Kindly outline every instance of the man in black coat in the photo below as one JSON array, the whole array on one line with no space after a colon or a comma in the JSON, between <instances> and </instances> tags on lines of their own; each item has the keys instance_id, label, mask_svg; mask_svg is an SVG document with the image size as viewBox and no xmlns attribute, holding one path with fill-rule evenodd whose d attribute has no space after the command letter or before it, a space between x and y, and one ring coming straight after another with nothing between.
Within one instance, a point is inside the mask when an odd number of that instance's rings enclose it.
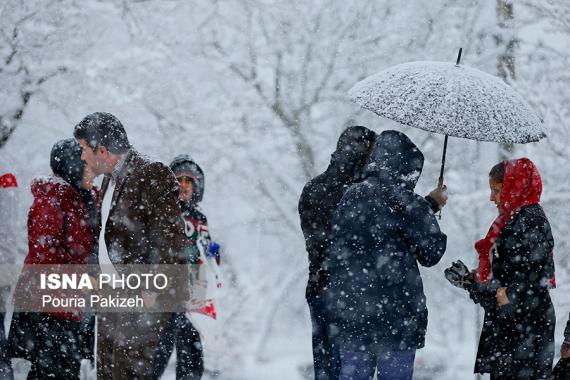
<instances>
[{"instance_id":1,"label":"man in black coat","mask_svg":"<svg viewBox=\"0 0 570 380\"><path fill-rule=\"evenodd\" d=\"M314 178L305 185L299 203L299 213L309 259L309 278L306 290L306 297L311 315L313 331L312 339L313 343L313 354L315 373L315 379L333 379L338 377L339 359L333 348L327 333L328 322L324 314L323 306L322 293L329 281L328 272L324 264L329 252L331 227L333 214L347 188L358 180L371 150L375 134L370 130L361 126L354 126L346 129L339 138L335 152L332 154L330 163L326 171Z\"/></svg>"},{"instance_id":2,"label":"man in black coat","mask_svg":"<svg viewBox=\"0 0 570 380\"><path fill-rule=\"evenodd\" d=\"M340 352L342 378L371 378L378 366L378 379L411 379L416 349L423 347L427 324L427 307L418 265L432 266L438 263L445 251L447 237L440 230L432 208L433 203L415 194L414 189L423 167L423 154L402 132L384 131L375 141L374 148L365 171L363 181L350 187L342 199L334 215L331 251L327 263L330 281L324 296L327 314L332 324L330 331Z\"/></svg>"}]
</instances>

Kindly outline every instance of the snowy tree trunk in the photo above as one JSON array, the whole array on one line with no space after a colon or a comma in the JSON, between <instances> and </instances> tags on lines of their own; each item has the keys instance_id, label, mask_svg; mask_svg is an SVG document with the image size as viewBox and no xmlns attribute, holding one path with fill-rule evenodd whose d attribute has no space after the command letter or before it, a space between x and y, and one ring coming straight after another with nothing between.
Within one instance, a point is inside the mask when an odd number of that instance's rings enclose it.
<instances>
[{"instance_id":1,"label":"snowy tree trunk","mask_svg":"<svg viewBox=\"0 0 570 380\"><path fill-rule=\"evenodd\" d=\"M499 77L506 81L509 79L515 80L515 48L517 44L517 40L512 30L514 18L513 7L513 3L509 0L497 0L496 8L498 27L499 32L495 36L496 43L502 50L498 57L497 64L497 69ZM514 145L511 143L501 143L499 150L499 157L500 161L507 159L514 153Z\"/></svg>"}]
</instances>

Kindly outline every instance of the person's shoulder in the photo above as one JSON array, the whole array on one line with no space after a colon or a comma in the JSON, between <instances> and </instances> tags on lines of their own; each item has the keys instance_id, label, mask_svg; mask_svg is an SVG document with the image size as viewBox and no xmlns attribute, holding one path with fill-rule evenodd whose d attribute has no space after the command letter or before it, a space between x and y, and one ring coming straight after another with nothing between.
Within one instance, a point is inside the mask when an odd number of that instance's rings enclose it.
<instances>
[{"instance_id":1,"label":"person's shoulder","mask_svg":"<svg viewBox=\"0 0 570 380\"><path fill-rule=\"evenodd\" d=\"M521 215L522 215L526 217L532 217L545 218L546 216L545 212L540 204L530 204L532 205L528 205L521 207L520 211Z\"/></svg>"},{"instance_id":2,"label":"person's shoulder","mask_svg":"<svg viewBox=\"0 0 570 380\"><path fill-rule=\"evenodd\" d=\"M342 203L349 201L358 201L367 200L382 201L378 195L381 190L376 184L372 182L365 178L364 180L348 184L342 198Z\"/></svg>"},{"instance_id":3,"label":"person's shoulder","mask_svg":"<svg viewBox=\"0 0 570 380\"><path fill-rule=\"evenodd\" d=\"M548 224L548 219L542 207L538 204L522 206L513 218L514 225L527 228L533 226L540 226Z\"/></svg>"},{"instance_id":4,"label":"person's shoulder","mask_svg":"<svg viewBox=\"0 0 570 380\"><path fill-rule=\"evenodd\" d=\"M412 215L415 217L422 215L427 215L433 213L429 203L425 198L417 194L413 191L405 189L401 189L398 191L385 193L383 198L381 197L383 203L391 209L391 213L402 213L405 215Z\"/></svg>"},{"instance_id":5,"label":"person's shoulder","mask_svg":"<svg viewBox=\"0 0 570 380\"><path fill-rule=\"evenodd\" d=\"M170 179L175 179L174 175L171 170L165 163L158 161L154 161L148 163L145 168L148 172L154 173L158 176L164 177L168 177Z\"/></svg>"},{"instance_id":6,"label":"person's shoulder","mask_svg":"<svg viewBox=\"0 0 570 380\"><path fill-rule=\"evenodd\" d=\"M137 151L132 151L132 158L133 174L138 177L141 177L147 179L158 179L175 180L174 175L168 166L164 163L149 156L142 154Z\"/></svg>"},{"instance_id":7,"label":"person's shoulder","mask_svg":"<svg viewBox=\"0 0 570 380\"><path fill-rule=\"evenodd\" d=\"M132 156L131 161L132 159L133 166L142 169L146 169L150 168L153 169L157 169L163 170L168 167L166 164L148 155L139 152L133 149L130 153Z\"/></svg>"},{"instance_id":8,"label":"person's shoulder","mask_svg":"<svg viewBox=\"0 0 570 380\"><path fill-rule=\"evenodd\" d=\"M319 194L325 192L327 188L327 182L325 179L324 174L319 174L307 182L304 187L302 193L307 197L315 197Z\"/></svg>"},{"instance_id":9,"label":"person's shoulder","mask_svg":"<svg viewBox=\"0 0 570 380\"><path fill-rule=\"evenodd\" d=\"M385 204L385 200L378 194L376 186L365 179L364 181L351 184L346 190L339 201L337 212L339 209L343 213L350 212L350 213L354 212L359 213L380 212Z\"/></svg>"},{"instance_id":10,"label":"person's shoulder","mask_svg":"<svg viewBox=\"0 0 570 380\"><path fill-rule=\"evenodd\" d=\"M192 210L192 215L194 219L200 222L208 223L207 222L207 218L203 210L199 205L195 205L193 209Z\"/></svg>"},{"instance_id":11,"label":"person's shoulder","mask_svg":"<svg viewBox=\"0 0 570 380\"><path fill-rule=\"evenodd\" d=\"M324 182L323 174L320 174L308 181L303 188L301 195L299 199L299 207L305 207L311 204L318 204L323 201L326 197L328 190L327 184L325 180Z\"/></svg>"},{"instance_id":12,"label":"person's shoulder","mask_svg":"<svg viewBox=\"0 0 570 380\"><path fill-rule=\"evenodd\" d=\"M60 200L71 196L71 195L77 191L67 182L60 177L53 175L47 176L38 176L33 179L30 186L32 194L35 198L50 198L54 200Z\"/></svg>"}]
</instances>

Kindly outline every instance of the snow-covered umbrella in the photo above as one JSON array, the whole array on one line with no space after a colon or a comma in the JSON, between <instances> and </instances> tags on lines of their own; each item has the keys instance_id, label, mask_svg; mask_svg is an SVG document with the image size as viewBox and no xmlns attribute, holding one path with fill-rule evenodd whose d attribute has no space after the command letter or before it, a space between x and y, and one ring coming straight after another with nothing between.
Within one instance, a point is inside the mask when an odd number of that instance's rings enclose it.
<instances>
[{"instance_id":1,"label":"snow-covered umbrella","mask_svg":"<svg viewBox=\"0 0 570 380\"><path fill-rule=\"evenodd\" d=\"M402 124L445 135L444 149L439 183L443 185L443 175L448 136L460 137L480 141L487 141L503 143L525 143L537 141L546 136L542 122L527 102L514 89L498 78L476 69L461 65L461 48L456 63L425 61L412 62L396 65L364 79L353 86L349 93L350 99L365 109Z\"/></svg>"}]
</instances>

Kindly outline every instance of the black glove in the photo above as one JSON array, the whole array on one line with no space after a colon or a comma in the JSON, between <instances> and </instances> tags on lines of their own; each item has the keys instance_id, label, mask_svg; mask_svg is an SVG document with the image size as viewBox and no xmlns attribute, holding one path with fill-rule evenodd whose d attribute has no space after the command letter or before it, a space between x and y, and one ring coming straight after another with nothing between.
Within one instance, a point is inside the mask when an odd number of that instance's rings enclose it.
<instances>
[{"instance_id":1,"label":"black glove","mask_svg":"<svg viewBox=\"0 0 570 380\"><path fill-rule=\"evenodd\" d=\"M465 289L466 285L471 285L474 281L472 273L470 273L466 265L460 260L452 263L451 267L445 269L444 274L446 279L453 285L459 288Z\"/></svg>"}]
</instances>

